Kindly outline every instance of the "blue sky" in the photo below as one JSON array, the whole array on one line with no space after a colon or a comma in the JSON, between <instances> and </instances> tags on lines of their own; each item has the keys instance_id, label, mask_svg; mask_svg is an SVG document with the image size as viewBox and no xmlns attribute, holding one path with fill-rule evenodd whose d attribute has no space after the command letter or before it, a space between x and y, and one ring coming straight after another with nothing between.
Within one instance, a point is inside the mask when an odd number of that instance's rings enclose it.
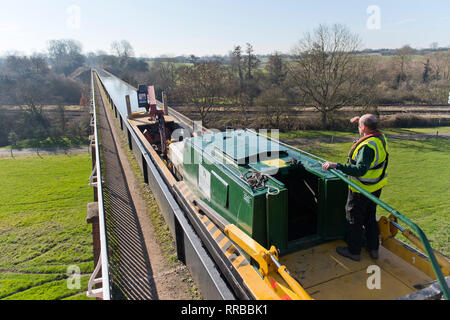
<instances>
[{"instance_id":1,"label":"blue sky","mask_svg":"<svg viewBox=\"0 0 450 320\"><path fill-rule=\"evenodd\" d=\"M236 45L244 46L248 42L254 45L255 52L263 54L277 51L289 53L306 31L311 31L321 23L328 24L339 23L347 25L352 32L359 34L363 42L363 48L397 48L407 44L417 48L427 48L433 41L442 46L450 46L450 0L411 1L343 0L338 1L318 0L258 0L208 0L177 1L173 0L122 1L114 0L39 0L0 0L0 54L16 50L26 54L44 51L49 40L71 38L81 41L85 52L103 50L108 52L112 41L126 39L133 45L137 56L148 56L194 54L198 55L227 54ZM374 11L367 11L370 6L376 6L379 15L374 16ZM376 28L368 28L368 20L377 22Z\"/></svg>"}]
</instances>

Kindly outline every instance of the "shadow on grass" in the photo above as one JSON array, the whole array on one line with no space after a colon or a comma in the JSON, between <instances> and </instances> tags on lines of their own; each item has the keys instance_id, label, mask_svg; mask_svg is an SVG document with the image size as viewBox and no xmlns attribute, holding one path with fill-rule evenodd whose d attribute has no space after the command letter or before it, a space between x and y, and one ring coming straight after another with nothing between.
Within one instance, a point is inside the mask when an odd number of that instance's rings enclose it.
<instances>
[{"instance_id":1,"label":"shadow on grass","mask_svg":"<svg viewBox=\"0 0 450 320\"><path fill-rule=\"evenodd\" d=\"M316 143L308 145L296 145L295 147L320 157L322 158L331 159L335 159L333 160L339 159L345 157L346 153L341 150L336 148L336 146L332 144Z\"/></svg>"},{"instance_id":2,"label":"shadow on grass","mask_svg":"<svg viewBox=\"0 0 450 320\"><path fill-rule=\"evenodd\" d=\"M31 149L66 149L83 146L89 144L89 138L71 137L61 137L59 138L47 138L42 140L34 139L30 139L24 140L16 144L13 148L14 150Z\"/></svg>"},{"instance_id":3,"label":"shadow on grass","mask_svg":"<svg viewBox=\"0 0 450 320\"><path fill-rule=\"evenodd\" d=\"M405 134L410 135L417 134L417 132L408 128L386 128L384 129L385 130L381 129L382 132L387 132L385 133L389 135L398 134Z\"/></svg>"},{"instance_id":4,"label":"shadow on grass","mask_svg":"<svg viewBox=\"0 0 450 320\"><path fill-rule=\"evenodd\" d=\"M433 151L434 152L442 152L447 153L449 152L450 140L446 138L424 138L426 139L414 140L395 140L395 146L402 148L411 149L421 153Z\"/></svg>"}]
</instances>

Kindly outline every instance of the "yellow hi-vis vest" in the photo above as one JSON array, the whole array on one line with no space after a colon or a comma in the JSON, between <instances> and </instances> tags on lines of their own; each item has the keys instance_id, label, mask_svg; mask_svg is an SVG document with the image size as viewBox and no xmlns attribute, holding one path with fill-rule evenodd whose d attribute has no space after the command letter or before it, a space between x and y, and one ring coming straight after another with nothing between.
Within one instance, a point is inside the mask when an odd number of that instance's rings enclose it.
<instances>
[{"instance_id":1,"label":"yellow hi-vis vest","mask_svg":"<svg viewBox=\"0 0 450 320\"><path fill-rule=\"evenodd\" d=\"M366 174L360 177L355 177L349 176L348 178L362 188L371 193L372 193L384 187L387 183L387 168L388 162L387 141L385 136L382 133L381 135L368 138L359 143L354 150L350 158L350 163L355 164L359 150L364 146L368 146L374 150L375 156ZM360 192L351 186L350 189L354 192Z\"/></svg>"}]
</instances>

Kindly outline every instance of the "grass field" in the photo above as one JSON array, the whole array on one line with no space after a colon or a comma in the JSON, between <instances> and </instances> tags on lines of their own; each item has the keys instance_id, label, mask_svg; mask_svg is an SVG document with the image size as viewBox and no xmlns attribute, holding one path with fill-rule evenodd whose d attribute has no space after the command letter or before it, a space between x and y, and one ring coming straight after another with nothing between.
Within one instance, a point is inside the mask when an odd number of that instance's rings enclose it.
<instances>
[{"instance_id":1,"label":"grass field","mask_svg":"<svg viewBox=\"0 0 450 320\"><path fill-rule=\"evenodd\" d=\"M308 138L321 138L336 137L359 136L356 128L352 131L335 131L313 130L303 130L283 132L278 133L281 140L289 140L299 138L307 139ZM403 135L426 134L436 134L436 132L441 133L450 133L450 126L442 126L444 127L422 128L389 128L381 130L387 135Z\"/></svg>"},{"instance_id":2,"label":"grass field","mask_svg":"<svg viewBox=\"0 0 450 320\"><path fill-rule=\"evenodd\" d=\"M67 298L84 299L83 295L77 296L87 289L87 282L93 266L91 226L86 223L86 204L93 200L92 189L87 186L91 168L90 158L88 154L20 158L0 160L0 299L60 299ZM67 289L67 268L72 265L78 266L81 273L81 288L73 290Z\"/></svg>"},{"instance_id":3,"label":"grass field","mask_svg":"<svg viewBox=\"0 0 450 320\"><path fill-rule=\"evenodd\" d=\"M389 142L389 148L390 156L388 172L389 176L388 184L383 190L381 199L389 204L421 227L429 239L432 246L448 255L450 251L450 172L449 168L450 158L450 139L432 139L419 140L393 140ZM348 151L353 143L340 143L332 144L320 143L301 148L334 162L345 162ZM378 215L389 215L383 209L379 208Z\"/></svg>"},{"instance_id":4,"label":"grass field","mask_svg":"<svg viewBox=\"0 0 450 320\"><path fill-rule=\"evenodd\" d=\"M0 299L85 299L88 278L93 269L92 244L90 226L86 224L86 203L92 200L92 191L87 185L91 167L89 154L21 158L0 160ZM450 205L450 171L447 166L450 161L450 139L428 139L424 140L392 140L389 144L390 151L389 184L385 187L381 198L420 226L428 237L433 247L449 255ZM341 143L331 144L321 143L308 145L304 149L332 161L344 162L351 143ZM73 264L79 267L82 275L80 289L72 290L67 288L67 268ZM383 210L379 209L377 214L387 214ZM318 132L320 136L330 132ZM445 132L445 128L439 132Z\"/></svg>"}]
</instances>

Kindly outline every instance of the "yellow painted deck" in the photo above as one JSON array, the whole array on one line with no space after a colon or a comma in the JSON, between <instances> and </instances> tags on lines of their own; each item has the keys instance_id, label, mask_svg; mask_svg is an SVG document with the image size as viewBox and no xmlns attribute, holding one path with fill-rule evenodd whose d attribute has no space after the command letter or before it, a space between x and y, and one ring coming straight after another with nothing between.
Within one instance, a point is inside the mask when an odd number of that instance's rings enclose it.
<instances>
[{"instance_id":1,"label":"yellow painted deck","mask_svg":"<svg viewBox=\"0 0 450 320\"><path fill-rule=\"evenodd\" d=\"M285 265L291 273L314 299L335 300L372 300L376 299L389 300L395 299L418 290L412 286L434 280L427 275L381 246L379 252L379 259L372 260L364 248L361 253L361 260L357 262L341 256L336 253L336 246L346 246L345 242L338 240L283 256L280 262ZM381 288L370 290L367 286L367 280L372 274L367 272L368 267L372 265L380 266L381 273Z\"/></svg>"}]
</instances>

